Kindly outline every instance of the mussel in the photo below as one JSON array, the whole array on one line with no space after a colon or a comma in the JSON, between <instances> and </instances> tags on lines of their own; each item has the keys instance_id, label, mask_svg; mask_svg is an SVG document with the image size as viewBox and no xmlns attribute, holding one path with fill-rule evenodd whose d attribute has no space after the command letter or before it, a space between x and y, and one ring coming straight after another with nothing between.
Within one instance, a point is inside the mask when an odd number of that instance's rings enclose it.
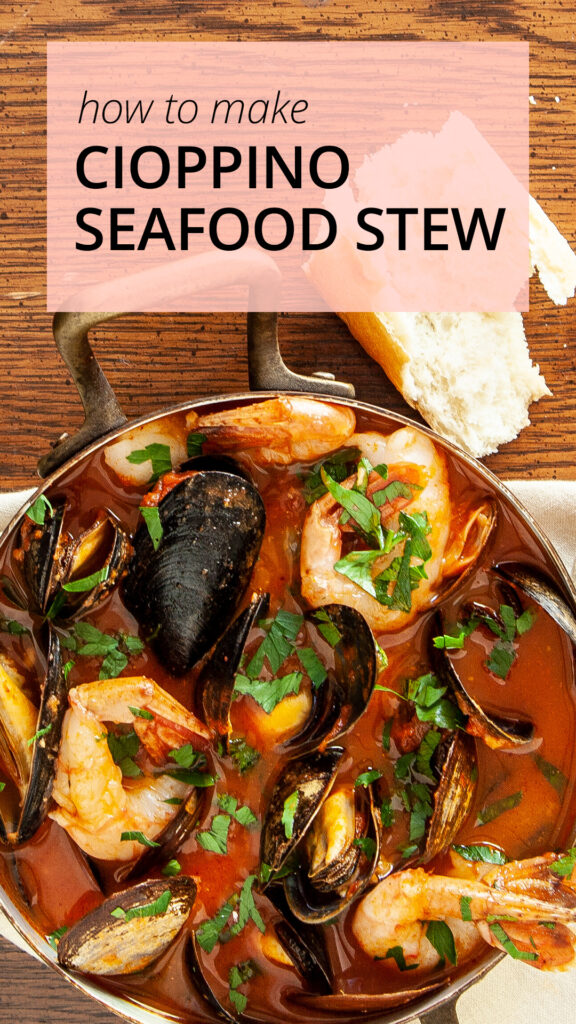
<instances>
[{"instance_id":1,"label":"mussel","mask_svg":"<svg viewBox=\"0 0 576 1024\"><path fill-rule=\"evenodd\" d=\"M58 943L58 962L64 968L78 972L99 975L126 975L144 969L166 951L187 920L195 900L196 886L192 878L181 876L170 879L144 882L108 898L98 907L90 912L65 933Z\"/></svg>"},{"instance_id":2,"label":"mussel","mask_svg":"<svg viewBox=\"0 0 576 1024\"><path fill-rule=\"evenodd\" d=\"M481 556L485 552L492 537L497 523L497 511L495 502L491 498L486 498L473 508L462 525L456 528L454 536L445 553L443 561L443 580L442 595L443 599L466 579L470 571L476 567Z\"/></svg>"},{"instance_id":3,"label":"mussel","mask_svg":"<svg viewBox=\"0 0 576 1024\"><path fill-rule=\"evenodd\" d=\"M285 898L292 914L301 921L317 924L332 919L368 884L378 858L380 832L371 789L349 785L333 789L344 752L341 747L331 747L288 762L273 790L264 823L261 841L261 860L274 874L283 868L291 854L297 853L299 864L284 879Z\"/></svg>"},{"instance_id":4,"label":"mussel","mask_svg":"<svg viewBox=\"0 0 576 1024\"><path fill-rule=\"evenodd\" d=\"M134 553L124 585L125 602L140 624L148 631L150 642L162 664L174 675L182 675L209 650L230 622L246 588L261 545L265 522L264 506L256 488L239 476L219 471L200 471L176 484L157 505L162 534L156 550L145 522L139 525L134 541Z\"/></svg>"},{"instance_id":5,"label":"mussel","mask_svg":"<svg viewBox=\"0 0 576 1024\"><path fill-rule=\"evenodd\" d=\"M451 691L461 711L467 718L465 729L470 735L480 737L491 749L517 749L530 743L534 736L534 724L519 712L512 717L501 715L483 708L470 693L459 674L454 661L447 650L433 648L432 655L434 670ZM444 634L446 627L443 615L439 613L435 618L435 634Z\"/></svg>"},{"instance_id":6,"label":"mussel","mask_svg":"<svg viewBox=\"0 0 576 1024\"><path fill-rule=\"evenodd\" d=\"M570 639L572 644L576 646L576 616L573 605L571 606L558 588L548 578L532 569L515 563L507 563L494 566L493 571L496 576L524 592L538 604L564 631Z\"/></svg>"},{"instance_id":7,"label":"mussel","mask_svg":"<svg viewBox=\"0 0 576 1024\"><path fill-rule=\"evenodd\" d=\"M449 848L467 817L474 799L476 789L477 769L474 740L465 732L458 730L450 737L442 765L439 781L434 794L434 807L427 829L424 856L424 860L430 860L438 854Z\"/></svg>"},{"instance_id":8,"label":"mussel","mask_svg":"<svg viewBox=\"0 0 576 1024\"><path fill-rule=\"evenodd\" d=\"M77 617L93 610L118 582L124 571L131 553L131 547L126 533L115 517L104 511L99 512L94 523L75 540L64 528L66 503L57 502L44 508L44 523L38 524L25 515L21 531L21 548L15 550L15 558L22 563L24 579L31 597L31 607L33 611L64 622L73 615Z\"/></svg>"}]
</instances>

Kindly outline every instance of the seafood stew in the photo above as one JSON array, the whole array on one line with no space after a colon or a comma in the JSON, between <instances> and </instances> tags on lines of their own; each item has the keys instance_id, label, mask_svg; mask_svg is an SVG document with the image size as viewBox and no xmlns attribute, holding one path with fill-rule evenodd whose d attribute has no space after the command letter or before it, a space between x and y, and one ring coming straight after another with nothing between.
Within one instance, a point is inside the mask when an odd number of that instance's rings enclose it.
<instances>
[{"instance_id":1,"label":"seafood stew","mask_svg":"<svg viewBox=\"0 0 576 1024\"><path fill-rule=\"evenodd\" d=\"M576 909L575 795L576 707L570 609L553 563L524 521L471 465L444 450L428 433L368 410L302 397L283 397L247 404L221 403L208 413L182 410L124 431L57 476L2 545L0 617L0 862L4 889L63 968L177 1019L326 1020L400 1007L448 983L495 948L540 969L564 969L574 961Z\"/></svg>"}]
</instances>

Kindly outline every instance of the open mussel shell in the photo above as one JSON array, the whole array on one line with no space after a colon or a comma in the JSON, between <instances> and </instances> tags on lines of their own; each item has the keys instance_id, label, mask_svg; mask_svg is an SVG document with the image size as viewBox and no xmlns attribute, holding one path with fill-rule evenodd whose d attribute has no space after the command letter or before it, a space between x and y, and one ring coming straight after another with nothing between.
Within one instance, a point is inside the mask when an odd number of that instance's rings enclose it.
<instances>
[{"instance_id":1,"label":"open mussel shell","mask_svg":"<svg viewBox=\"0 0 576 1024\"><path fill-rule=\"evenodd\" d=\"M451 845L463 824L470 810L475 794L478 774L474 740L465 732L458 730L449 738L447 751L442 763L440 779L434 794L434 806L432 815L428 824L424 854L424 860L428 861L446 849Z\"/></svg>"},{"instance_id":2,"label":"open mussel shell","mask_svg":"<svg viewBox=\"0 0 576 1024\"><path fill-rule=\"evenodd\" d=\"M68 570L71 554L68 535L63 531L63 521L66 508L66 502L54 502L51 508L45 506L45 516L43 524L34 524L29 517L25 516L22 528L22 563L24 579L32 598L32 609L41 614L45 613L60 584L65 580Z\"/></svg>"},{"instance_id":3,"label":"open mussel shell","mask_svg":"<svg viewBox=\"0 0 576 1024\"><path fill-rule=\"evenodd\" d=\"M76 592L72 589L66 591L66 603L61 615L62 619L86 614L94 609L109 593L116 585L126 569L132 552L132 548L127 534L116 519L107 514L98 518L94 524L82 534L71 548L68 568L64 582L65 587L73 588L75 581L83 579L97 571L106 571L106 576L87 592L82 591Z\"/></svg>"},{"instance_id":4,"label":"open mussel shell","mask_svg":"<svg viewBox=\"0 0 576 1024\"><path fill-rule=\"evenodd\" d=\"M126 880L143 875L153 870L161 863L165 863L177 855L182 846L190 837L196 828L205 818L210 808L213 794L213 787L193 788L178 810L175 816L155 838L156 845L147 849L130 868L124 876Z\"/></svg>"},{"instance_id":5,"label":"open mussel shell","mask_svg":"<svg viewBox=\"0 0 576 1024\"><path fill-rule=\"evenodd\" d=\"M25 842L32 837L42 823L46 816L53 786L55 763L59 750L63 721L67 706L68 686L63 669L59 637L52 626L48 624L48 637L47 668L42 690L40 709L38 717L36 737L34 741L30 776L15 838L17 843Z\"/></svg>"},{"instance_id":6,"label":"open mussel shell","mask_svg":"<svg viewBox=\"0 0 576 1024\"><path fill-rule=\"evenodd\" d=\"M451 691L462 713L467 717L466 730L469 734L480 738L489 748L508 750L517 749L530 743L534 736L534 724L519 713L512 718L484 710L467 689L458 673L455 663L446 649L432 649L432 657L434 670ZM434 635L443 634L447 627L440 613L435 619Z\"/></svg>"},{"instance_id":7,"label":"open mussel shell","mask_svg":"<svg viewBox=\"0 0 576 1024\"><path fill-rule=\"evenodd\" d=\"M272 793L261 836L261 861L275 873L280 869L289 855L306 833L331 789L344 754L343 748L335 746L291 761L284 767ZM284 821L286 800L293 799L295 808L291 823L287 825Z\"/></svg>"},{"instance_id":8,"label":"open mussel shell","mask_svg":"<svg viewBox=\"0 0 576 1024\"><path fill-rule=\"evenodd\" d=\"M443 582L441 596L443 600L463 583L485 552L494 533L497 522L497 510L495 502L490 498L485 498L466 514L466 519L456 527L454 534L445 553L443 561Z\"/></svg>"},{"instance_id":9,"label":"open mussel shell","mask_svg":"<svg viewBox=\"0 0 576 1024\"><path fill-rule=\"evenodd\" d=\"M196 883L186 875L171 879L144 882L109 898L74 925L61 939L58 945L58 962L63 968L93 975L126 975L142 970L164 953L178 934L190 914L196 895ZM154 906L158 902L158 910L154 913ZM169 892L169 901L164 895Z\"/></svg>"},{"instance_id":10,"label":"open mussel shell","mask_svg":"<svg viewBox=\"0 0 576 1024\"><path fill-rule=\"evenodd\" d=\"M250 630L256 621L266 614L269 602L269 594L256 594L252 599L249 605L232 623L218 642L203 667L196 684L196 690L201 704L204 721L214 734L214 741L216 746L221 742L223 754L227 753L231 727L229 713L234 691L235 679Z\"/></svg>"},{"instance_id":11,"label":"open mussel shell","mask_svg":"<svg viewBox=\"0 0 576 1024\"><path fill-rule=\"evenodd\" d=\"M311 925L324 923L338 916L369 884L379 859L380 839L380 826L373 799L372 786L333 791L323 803L307 836L302 853L302 861L297 870L285 877L284 886L287 903L293 915L300 921ZM370 844L367 850L357 844L363 842Z\"/></svg>"},{"instance_id":12,"label":"open mussel shell","mask_svg":"<svg viewBox=\"0 0 576 1024\"><path fill-rule=\"evenodd\" d=\"M306 613L306 622L322 635L322 625L330 627L338 638L333 644L334 668L328 670L327 679L312 693L313 705L309 720L300 732L287 741L284 748L291 754L303 754L335 741L351 729L367 708L377 677L377 656L373 634L364 617L355 609L339 604L330 604ZM319 615L328 617L326 621L320 620Z\"/></svg>"},{"instance_id":13,"label":"open mussel shell","mask_svg":"<svg viewBox=\"0 0 576 1024\"><path fill-rule=\"evenodd\" d=\"M182 675L210 649L230 622L247 586L261 545L265 523L265 511L259 493L252 484L235 475L219 472L199 472L178 483L159 503L158 510L163 533L156 551L145 523L139 525L134 541L134 553L124 585L125 602L138 621L152 637L151 644L162 664L174 675Z\"/></svg>"},{"instance_id":14,"label":"open mussel shell","mask_svg":"<svg viewBox=\"0 0 576 1024\"><path fill-rule=\"evenodd\" d=\"M532 569L516 563L503 563L495 566L492 571L501 579L518 588L539 605L561 627L571 640L572 644L576 646L576 615L573 608L555 585L545 576Z\"/></svg>"}]
</instances>

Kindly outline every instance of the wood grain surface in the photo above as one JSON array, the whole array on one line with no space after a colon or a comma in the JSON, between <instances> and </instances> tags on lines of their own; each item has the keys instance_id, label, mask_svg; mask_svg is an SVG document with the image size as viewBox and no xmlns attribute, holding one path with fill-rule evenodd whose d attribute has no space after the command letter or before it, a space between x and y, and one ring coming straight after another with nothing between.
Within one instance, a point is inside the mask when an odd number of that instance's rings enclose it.
<instances>
[{"instance_id":1,"label":"wood grain surface","mask_svg":"<svg viewBox=\"0 0 576 1024\"><path fill-rule=\"evenodd\" d=\"M0 3L0 360L0 489L12 489L34 483L36 460L62 431L82 422L79 401L51 340L51 317L45 310L45 45L48 40L347 39L529 40L531 56L531 190L572 245L576 247L574 190L576 185L576 14L574 1L454 0L234 0L149 0L26 0L15 4ZM95 349L129 417L205 394L247 389L244 315L129 316L96 333ZM554 308L537 282L531 282L531 311L524 317L530 348L555 395L532 407L532 425L486 464L503 477L576 478L576 301L564 308ZM360 399L404 412L409 410L381 371L359 347L336 316L289 315L281 318L281 345L288 365L302 372L337 368L337 375L354 383ZM18 951L0 941L4 980L0 996L0 1021L45 1022L88 1020L100 1024L115 1019Z\"/></svg>"}]
</instances>

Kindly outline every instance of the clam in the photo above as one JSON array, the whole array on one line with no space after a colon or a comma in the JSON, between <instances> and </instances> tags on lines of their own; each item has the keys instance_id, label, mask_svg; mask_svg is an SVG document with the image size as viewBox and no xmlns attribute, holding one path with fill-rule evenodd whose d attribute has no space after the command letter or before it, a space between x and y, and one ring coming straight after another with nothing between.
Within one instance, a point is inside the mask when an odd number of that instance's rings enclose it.
<instances>
[{"instance_id":1,"label":"clam","mask_svg":"<svg viewBox=\"0 0 576 1024\"><path fill-rule=\"evenodd\" d=\"M257 490L252 484L231 473L202 471L179 481L158 504L162 536L156 550L145 523L140 523L134 541L134 553L124 585L125 604L151 636L150 642L162 664L174 675L182 675L210 649L230 622L246 589L263 537L265 518L264 506Z\"/></svg>"},{"instance_id":2,"label":"clam","mask_svg":"<svg viewBox=\"0 0 576 1024\"><path fill-rule=\"evenodd\" d=\"M335 788L325 800L304 840L302 862L297 870L285 878L284 887L288 906L295 917L310 924L318 924L331 920L368 886L378 861L380 842L380 829L371 788L347 786Z\"/></svg>"},{"instance_id":3,"label":"clam","mask_svg":"<svg viewBox=\"0 0 576 1024\"><path fill-rule=\"evenodd\" d=\"M424 854L425 860L430 860L452 844L470 810L476 790L477 770L474 740L464 731L457 731L450 738L448 747L442 766L439 782L434 795L434 809L428 824Z\"/></svg>"},{"instance_id":4,"label":"clam","mask_svg":"<svg viewBox=\"0 0 576 1024\"><path fill-rule=\"evenodd\" d=\"M517 749L532 742L534 734L534 724L519 712L512 717L504 716L481 707L468 690L457 671L455 663L446 649L433 649L433 663L435 671L451 691L461 711L467 718L465 729L470 735L478 737L492 749ZM446 627L443 617L440 613L436 618L435 633L444 633Z\"/></svg>"},{"instance_id":5,"label":"clam","mask_svg":"<svg viewBox=\"0 0 576 1024\"><path fill-rule=\"evenodd\" d=\"M495 566L492 571L501 579L519 589L531 598L561 627L571 640L572 644L576 646L576 616L573 605L569 604L558 588L548 578L532 569L515 563L508 563Z\"/></svg>"},{"instance_id":6,"label":"clam","mask_svg":"<svg viewBox=\"0 0 576 1024\"><path fill-rule=\"evenodd\" d=\"M224 755L228 750L228 743L231 732L229 713L233 695L236 675L250 630L258 619L266 614L269 601L269 594L254 595L249 605L231 624L216 645L212 653L205 663L198 678L196 688L202 707L205 722L214 734L216 744L221 743Z\"/></svg>"},{"instance_id":7,"label":"clam","mask_svg":"<svg viewBox=\"0 0 576 1024\"><path fill-rule=\"evenodd\" d=\"M145 968L165 952L181 930L189 915L195 900L196 886L192 878L181 876L158 881L147 881L112 896L84 917L62 936L58 945L58 963L64 968L82 973L101 975L122 975L134 973Z\"/></svg>"}]
</instances>

